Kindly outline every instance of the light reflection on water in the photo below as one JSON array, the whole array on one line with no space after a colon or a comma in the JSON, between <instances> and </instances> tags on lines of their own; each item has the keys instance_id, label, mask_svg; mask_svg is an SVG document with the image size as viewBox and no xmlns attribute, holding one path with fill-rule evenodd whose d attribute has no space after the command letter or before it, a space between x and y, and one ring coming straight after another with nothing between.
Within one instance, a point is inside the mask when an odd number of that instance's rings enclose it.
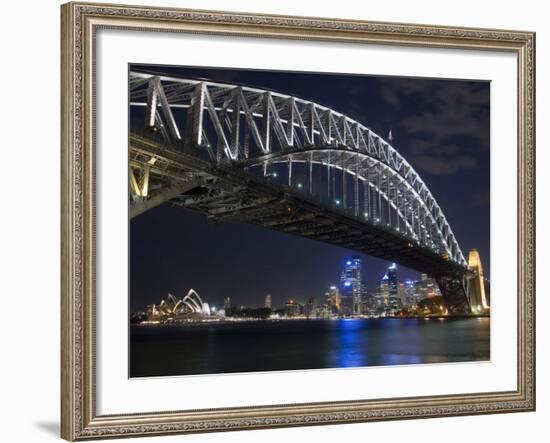
<instances>
[{"instance_id":1,"label":"light reflection on water","mask_svg":"<svg viewBox=\"0 0 550 443\"><path fill-rule=\"evenodd\" d=\"M337 357L337 362L336 367L353 367L368 366L368 358L366 353L362 352L362 347L368 345L368 333L362 335L362 322L358 319L344 319L337 322L340 341L340 345L336 353Z\"/></svg>"},{"instance_id":2,"label":"light reflection on water","mask_svg":"<svg viewBox=\"0 0 550 443\"><path fill-rule=\"evenodd\" d=\"M130 356L132 376L150 376L311 369L414 364L489 360L490 356L489 348L489 319L389 319L352 319L325 321L301 320L271 322L245 322L237 324L219 324L184 326L153 327L135 326L131 328L131 351Z\"/></svg>"},{"instance_id":3,"label":"light reflection on water","mask_svg":"<svg viewBox=\"0 0 550 443\"><path fill-rule=\"evenodd\" d=\"M394 365L417 364L425 362L440 362L447 361L445 357L440 356L418 355L414 353L418 346L419 335L417 327L418 319L378 319L370 321L375 323L366 322L362 319L344 319L336 323L340 342L337 350L329 355L333 361L329 361L328 367L354 367L369 366L368 355L375 353L380 356L375 365ZM392 349L399 348L399 342L406 341L411 345L405 353L385 352L383 348ZM413 334L407 338L403 337L403 329L407 329L406 334ZM373 339L373 343L369 345L369 338ZM385 341L381 343L377 339L382 339ZM442 317L439 321L446 321Z\"/></svg>"}]
</instances>

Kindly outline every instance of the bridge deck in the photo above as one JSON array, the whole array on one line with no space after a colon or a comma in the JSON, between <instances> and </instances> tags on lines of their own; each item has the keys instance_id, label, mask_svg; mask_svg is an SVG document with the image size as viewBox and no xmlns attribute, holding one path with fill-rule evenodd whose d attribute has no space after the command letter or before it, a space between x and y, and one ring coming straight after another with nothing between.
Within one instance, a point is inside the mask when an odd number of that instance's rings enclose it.
<instances>
[{"instance_id":1,"label":"bridge deck","mask_svg":"<svg viewBox=\"0 0 550 443\"><path fill-rule=\"evenodd\" d=\"M180 174L182 179L188 179L189 173L200 171L203 180L169 201L173 204L200 211L206 214L210 223L248 223L346 248L400 264L435 277L465 275L467 269L419 245L391 230L362 221L341 209L324 207L296 191L273 184L265 179L252 176L239 167L229 164L214 165L210 162L182 152L174 147L132 133L131 138L131 150L146 152L175 166L169 171L172 177Z\"/></svg>"}]
</instances>

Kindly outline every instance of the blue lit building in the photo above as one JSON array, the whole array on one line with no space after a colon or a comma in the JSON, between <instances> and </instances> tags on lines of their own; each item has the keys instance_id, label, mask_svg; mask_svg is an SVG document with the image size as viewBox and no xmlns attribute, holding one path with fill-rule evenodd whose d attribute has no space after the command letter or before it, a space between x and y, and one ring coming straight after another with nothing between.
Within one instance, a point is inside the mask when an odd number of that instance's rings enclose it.
<instances>
[{"instance_id":1,"label":"blue lit building","mask_svg":"<svg viewBox=\"0 0 550 443\"><path fill-rule=\"evenodd\" d=\"M404 296L400 292L403 292L405 288L403 286L400 291L400 287L397 275L397 268L395 263L393 263L388 268L381 280L375 298L375 305L377 310L380 314L384 313L394 315L401 307L401 298Z\"/></svg>"},{"instance_id":2,"label":"blue lit building","mask_svg":"<svg viewBox=\"0 0 550 443\"><path fill-rule=\"evenodd\" d=\"M404 299L402 299L402 306L405 308L411 308L419 302L419 295L417 289L417 282L413 280L408 280L404 282Z\"/></svg>"},{"instance_id":3,"label":"blue lit building","mask_svg":"<svg viewBox=\"0 0 550 443\"><path fill-rule=\"evenodd\" d=\"M360 314L361 310L363 286L362 282L361 273L362 264L360 258L355 256L347 260L341 275L341 305L342 313L347 316Z\"/></svg>"}]
</instances>

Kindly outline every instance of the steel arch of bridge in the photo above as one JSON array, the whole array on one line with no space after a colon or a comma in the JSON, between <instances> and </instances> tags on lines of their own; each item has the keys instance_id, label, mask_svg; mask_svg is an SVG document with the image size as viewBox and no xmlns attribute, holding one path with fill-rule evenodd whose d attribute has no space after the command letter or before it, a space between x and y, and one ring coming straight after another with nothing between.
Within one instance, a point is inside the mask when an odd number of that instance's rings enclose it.
<instances>
[{"instance_id":1,"label":"steel arch of bridge","mask_svg":"<svg viewBox=\"0 0 550 443\"><path fill-rule=\"evenodd\" d=\"M402 155L381 137L359 122L324 106L299 98L275 92L248 87L132 71L130 75L130 109L142 109L145 129L173 144L181 144L183 150L203 157L213 164L227 164L238 165L250 173L273 179L277 172L284 166L285 186L313 195L320 195L320 182L314 178L325 174L323 204L347 210L363 222L382 226L439 255L465 268L467 263L445 215L422 179ZM131 173L132 189L139 198L147 193L148 174L155 166L155 158L149 166L139 168L140 181ZM297 182L295 170L301 168L302 178Z\"/></svg>"}]
</instances>

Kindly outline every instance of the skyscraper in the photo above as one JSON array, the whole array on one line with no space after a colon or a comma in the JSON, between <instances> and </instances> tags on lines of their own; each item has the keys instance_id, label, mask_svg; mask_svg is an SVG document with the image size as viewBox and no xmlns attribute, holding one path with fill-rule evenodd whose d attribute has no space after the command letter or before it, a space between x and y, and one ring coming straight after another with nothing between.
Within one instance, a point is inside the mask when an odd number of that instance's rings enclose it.
<instances>
[{"instance_id":1,"label":"skyscraper","mask_svg":"<svg viewBox=\"0 0 550 443\"><path fill-rule=\"evenodd\" d=\"M420 299L422 300L426 298L436 297L441 295L441 293L438 285L434 278L430 277L426 274L421 274L420 289Z\"/></svg>"},{"instance_id":2,"label":"skyscraper","mask_svg":"<svg viewBox=\"0 0 550 443\"><path fill-rule=\"evenodd\" d=\"M404 307L409 308L415 305L419 302L419 293L417 290L418 285L416 281L408 280L404 284Z\"/></svg>"},{"instance_id":3,"label":"skyscraper","mask_svg":"<svg viewBox=\"0 0 550 443\"><path fill-rule=\"evenodd\" d=\"M389 299L389 281L388 283L389 278L387 273L382 277L376 296L376 307L377 311L382 312L380 311L385 311L388 305Z\"/></svg>"},{"instance_id":4,"label":"skyscraper","mask_svg":"<svg viewBox=\"0 0 550 443\"><path fill-rule=\"evenodd\" d=\"M329 289L327 300L329 306L332 314L339 314L341 310L341 298L340 293L337 286L331 286Z\"/></svg>"},{"instance_id":5,"label":"skyscraper","mask_svg":"<svg viewBox=\"0 0 550 443\"><path fill-rule=\"evenodd\" d=\"M271 294L266 294L264 300L264 307L267 308L272 309L272 298Z\"/></svg>"},{"instance_id":6,"label":"skyscraper","mask_svg":"<svg viewBox=\"0 0 550 443\"><path fill-rule=\"evenodd\" d=\"M230 317L236 315L236 311L237 311L235 307L231 305L231 301L230 297L226 297L224 300L224 306L225 316Z\"/></svg>"},{"instance_id":7,"label":"skyscraper","mask_svg":"<svg viewBox=\"0 0 550 443\"><path fill-rule=\"evenodd\" d=\"M342 291L341 296L342 308L344 315L359 314L361 309L362 293L361 260L359 257L354 256L347 260L341 275L341 285Z\"/></svg>"},{"instance_id":8,"label":"skyscraper","mask_svg":"<svg viewBox=\"0 0 550 443\"><path fill-rule=\"evenodd\" d=\"M304 315L308 318L313 317L316 306L316 302L314 297L309 297L304 307Z\"/></svg>"},{"instance_id":9,"label":"skyscraper","mask_svg":"<svg viewBox=\"0 0 550 443\"><path fill-rule=\"evenodd\" d=\"M398 293L399 303L401 308L406 308L410 305L407 298L406 289L405 283L401 282L398 282Z\"/></svg>"},{"instance_id":10,"label":"skyscraper","mask_svg":"<svg viewBox=\"0 0 550 443\"><path fill-rule=\"evenodd\" d=\"M386 275L388 276L388 306L390 310L395 310L399 309L399 300L398 283L396 263L391 263L393 264L389 267Z\"/></svg>"}]
</instances>

